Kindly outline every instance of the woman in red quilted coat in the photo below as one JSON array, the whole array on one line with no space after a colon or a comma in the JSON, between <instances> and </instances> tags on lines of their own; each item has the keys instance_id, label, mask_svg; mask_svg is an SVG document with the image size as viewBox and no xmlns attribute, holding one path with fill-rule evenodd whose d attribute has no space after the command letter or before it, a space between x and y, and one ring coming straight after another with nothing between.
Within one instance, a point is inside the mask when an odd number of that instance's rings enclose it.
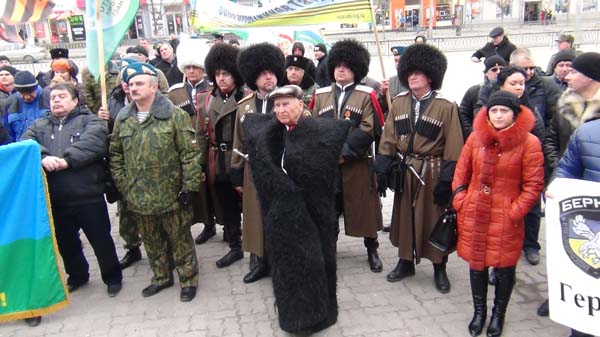
<instances>
[{"instance_id":1,"label":"woman in red quilted coat","mask_svg":"<svg viewBox=\"0 0 600 337\"><path fill-rule=\"evenodd\" d=\"M463 148L455 172L452 186L454 190L463 185L469 187L455 196L453 204L458 213L458 237L457 254L469 263L471 288L474 304L474 316L469 325L469 331L472 336L480 335L485 323L487 311L486 299L488 280L488 267L493 267L496 271L496 280L494 304L490 323L487 330L487 336L501 336L505 314L515 280L515 269L520 256L524 238L524 217L535 204L544 186L543 157L539 140L529 132L534 126L535 118L531 110L519 103L517 96L505 91L499 91L491 95L486 108L482 109L475 118L474 129Z\"/></svg>"}]
</instances>

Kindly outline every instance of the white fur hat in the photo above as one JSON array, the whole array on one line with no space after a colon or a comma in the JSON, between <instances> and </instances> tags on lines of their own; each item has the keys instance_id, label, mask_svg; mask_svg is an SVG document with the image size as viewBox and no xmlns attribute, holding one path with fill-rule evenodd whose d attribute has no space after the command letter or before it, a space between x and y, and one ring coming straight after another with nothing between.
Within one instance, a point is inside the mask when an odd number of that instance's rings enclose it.
<instances>
[{"instance_id":1,"label":"white fur hat","mask_svg":"<svg viewBox=\"0 0 600 337\"><path fill-rule=\"evenodd\" d=\"M187 39L181 41L177 48L177 63L178 67L183 74L184 68L191 65L204 69L205 69L204 62L205 58L209 51L210 47L207 43L208 41L204 39Z\"/></svg>"}]
</instances>

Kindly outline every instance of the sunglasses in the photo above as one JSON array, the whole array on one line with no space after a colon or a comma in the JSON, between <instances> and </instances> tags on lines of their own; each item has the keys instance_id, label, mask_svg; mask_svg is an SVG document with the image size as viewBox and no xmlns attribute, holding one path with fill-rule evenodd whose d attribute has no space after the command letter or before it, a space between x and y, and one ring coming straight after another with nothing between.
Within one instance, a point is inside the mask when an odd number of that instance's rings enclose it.
<instances>
[{"instance_id":1,"label":"sunglasses","mask_svg":"<svg viewBox=\"0 0 600 337\"><path fill-rule=\"evenodd\" d=\"M524 70L527 71L535 71L536 67L534 66L530 67L524 67Z\"/></svg>"},{"instance_id":2,"label":"sunglasses","mask_svg":"<svg viewBox=\"0 0 600 337\"><path fill-rule=\"evenodd\" d=\"M502 68L503 67L494 67L489 70L495 73L499 72Z\"/></svg>"}]
</instances>

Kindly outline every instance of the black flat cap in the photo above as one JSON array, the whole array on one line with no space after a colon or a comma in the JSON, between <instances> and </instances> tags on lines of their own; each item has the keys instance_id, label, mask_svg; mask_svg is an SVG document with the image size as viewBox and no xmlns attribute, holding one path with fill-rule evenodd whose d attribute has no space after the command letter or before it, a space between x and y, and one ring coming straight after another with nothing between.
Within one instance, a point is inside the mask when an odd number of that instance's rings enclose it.
<instances>
[{"instance_id":1,"label":"black flat cap","mask_svg":"<svg viewBox=\"0 0 600 337\"><path fill-rule=\"evenodd\" d=\"M496 27L492 29L489 34L490 37L493 38L498 36L504 34L504 29L501 27Z\"/></svg>"}]
</instances>

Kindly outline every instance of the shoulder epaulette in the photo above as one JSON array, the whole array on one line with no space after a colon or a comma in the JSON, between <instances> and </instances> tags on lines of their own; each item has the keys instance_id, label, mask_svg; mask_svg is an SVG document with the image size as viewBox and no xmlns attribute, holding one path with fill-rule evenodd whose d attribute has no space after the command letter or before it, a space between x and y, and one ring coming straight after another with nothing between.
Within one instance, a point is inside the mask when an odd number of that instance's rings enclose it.
<instances>
[{"instance_id":1,"label":"shoulder epaulette","mask_svg":"<svg viewBox=\"0 0 600 337\"><path fill-rule=\"evenodd\" d=\"M185 85L182 81L182 83L177 83L173 85L170 88L169 86L168 92L170 92L177 89L184 88L184 84Z\"/></svg>"},{"instance_id":2,"label":"shoulder epaulette","mask_svg":"<svg viewBox=\"0 0 600 337\"><path fill-rule=\"evenodd\" d=\"M319 94L331 92L332 90L332 86L329 86L325 87L319 88L315 90L315 94Z\"/></svg>"},{"instance_id":3,"label":"shoulder epaulette","mask_svg":"<svg viewBox=\"0 0 600 337\"><path fill-rule=\"evenodd\" d=\"M441 93L440 92L436 92L435 98L438 99L444 100L449 102L453 104L455 104L456 103L452 100L446 97Z\"/></svg>"},{"instance_id":4,"label":"shoulder epaulette","mask_svg":"<svg viewBox=\"0 0 600 337\"><path fill-rule=\"evenodd\" d=\"M369 94L374 90L374 89L368 86L362 85L358 84L360 85L356 85L355 89L361 91L365 92Z\"/></svg>"},{"instance_id":5,"label":"shoulder epaulette","mask_svg":"<svg viewBox=\"0 0 600 337\"><path fill-rule=\"evenodd\" d=\"M409 94L411 92L407 90L408 91L404 91L397 94L396 96L392 97L392 99L396 97L403 96L405 96Z\"/></svg>"},{"instance_id":6,"label":"shoulder epaulette","mask_svg":"<svg viewBox=\"0 0 600 337\"><path fill-rule=\"evenodd\" d=\"M255 93L256 92L251 92L250 94L244 97L237 103L238 105L254 97Z\"/></svg>"}]
</instances>

